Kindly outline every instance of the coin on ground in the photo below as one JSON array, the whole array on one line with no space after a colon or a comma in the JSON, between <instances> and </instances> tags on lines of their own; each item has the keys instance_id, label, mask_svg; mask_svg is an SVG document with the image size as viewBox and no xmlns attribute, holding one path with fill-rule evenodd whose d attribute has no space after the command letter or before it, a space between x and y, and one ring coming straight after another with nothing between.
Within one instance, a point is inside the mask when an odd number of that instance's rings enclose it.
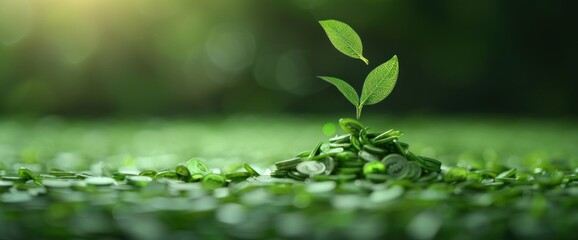
<instances>
[{"instance_id":1,"label":"coin on ground","mask_svg":"<svg viewBox=\"0 0 578 240\"><path fill-rule=\"evenodd\" d=\"M298 171L304 174L311 175L316 175L324 173L326 169L326 167L323 163L315 161L306 161L298 164L296 168Z\"/></svg>"}]
</instances>

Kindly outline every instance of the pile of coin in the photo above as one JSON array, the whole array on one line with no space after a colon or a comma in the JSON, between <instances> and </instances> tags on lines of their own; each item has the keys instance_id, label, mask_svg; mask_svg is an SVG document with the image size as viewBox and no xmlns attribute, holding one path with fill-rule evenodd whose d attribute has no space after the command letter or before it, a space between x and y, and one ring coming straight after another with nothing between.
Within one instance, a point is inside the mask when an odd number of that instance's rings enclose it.
<instances>
[{"instance_id":1,"label":"pile of coin","mask_svg":"<svg viewBox=\"0 0 578 240\"><path fill-rule=\"evenodd\" d=\"M404 133L393 129L380 133L367 133L368 129L355 119L343 118L338 121L340 126L346 134L336 136L324 143L320 143L311 151L302 152L293 158L275 163L276 170L271 173L271 177L282 178L291 178L296 180L331 181L345 182L360 179L365 179L377 183L384 182L390 179L406 179L418 181L426 181L439 179L441 170L441 162L431 158L416 155L409 150L409 144L399 141L399 139Z\"/></svg>"}]
</instances>

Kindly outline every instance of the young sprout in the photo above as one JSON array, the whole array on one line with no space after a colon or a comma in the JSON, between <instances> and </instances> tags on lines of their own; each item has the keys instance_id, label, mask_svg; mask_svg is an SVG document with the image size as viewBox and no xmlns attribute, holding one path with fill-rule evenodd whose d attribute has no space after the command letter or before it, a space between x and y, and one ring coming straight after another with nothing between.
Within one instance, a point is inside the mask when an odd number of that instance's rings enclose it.
<instances>
[{"instance_id":1,"label":"young sprout","mask_svg":"<svg viewBox=\"0 0 578 240\"><path fill-rule=\"evenodd\" d=\"M372 70L367 76L364 82L361 97L353 87L343 80L334 77L324 76L317 76L320 78L336 86L341 93L356 107L356 118L360 118L363 106L375 104L385 99L392 91L397 81L399 70L399 64L397 56L395 54L392 58ZM325 31L329 39L336 49L348 56L360 59L368 65L368 60L362 54L362 45L360 37L357 34L349 25L336 20L324 20L319 22Z\"/></svg>"}]
</instances>

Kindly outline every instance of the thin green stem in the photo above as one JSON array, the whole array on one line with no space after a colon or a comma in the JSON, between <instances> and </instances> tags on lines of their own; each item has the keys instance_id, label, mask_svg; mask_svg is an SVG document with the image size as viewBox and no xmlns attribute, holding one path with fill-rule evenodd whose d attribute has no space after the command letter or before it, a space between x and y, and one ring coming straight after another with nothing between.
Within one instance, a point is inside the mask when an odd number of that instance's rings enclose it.
<instances>
[{"instance_id":1,"label":"thin green stem","mask_svg":"<svg viewBox=\"0 0 578 240\"><path fill-rule=\"evenodd\" d=\"M361 55L360 54L360 58L367 66L369 63L368 59L364 57Z\"/></svg>"},{"instance_id":2,"label":"thin green stem","mask_svg":"<svg viewBox=\"0 0 578 240\"><path fill-rule=\"evenodd\" d=\"M358 106L356 108L356 115L357 119L360 119L360 117L362 109L362 105Z\"/></svg>"}]
</instances>

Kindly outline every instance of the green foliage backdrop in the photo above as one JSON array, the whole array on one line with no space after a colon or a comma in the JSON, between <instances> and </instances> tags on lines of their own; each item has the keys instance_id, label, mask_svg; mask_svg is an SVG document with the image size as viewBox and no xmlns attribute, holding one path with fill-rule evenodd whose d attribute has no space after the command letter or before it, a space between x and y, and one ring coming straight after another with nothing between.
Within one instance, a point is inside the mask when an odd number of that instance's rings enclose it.
<instances>
[{"instance_id":1,"label":"green foliage backdrop","mask_svg":"<svg viewBox=\"0 0 578 240\"><path fill-rule=\"evenodd\" d=\"M108 114L181 114L253 112L333 112L348 109L347 102L339 101L339 94L314 76L321 75L339 76L350 80L356 89L360 89L364 77L372 68L396 54L401 58L400 79L395 92L380 107L367 110L371 112L400 112L469 113L476 112L549 116L565 116L578 114L572 104L577 102L575 72L577 50L575 36L571 36L572 7L562 1L538 1L524 2L495 0L466 2L450 0L434 1L317 0L271 1L191 1L171 0L165 1L61 0L51 1L0 1L0 114L31 114L99 115ZM351 25L364 38L364 53L373 61L367 67L334 51L317 21L323 19L338 19Z\"/></svg>"}]
</instances>

